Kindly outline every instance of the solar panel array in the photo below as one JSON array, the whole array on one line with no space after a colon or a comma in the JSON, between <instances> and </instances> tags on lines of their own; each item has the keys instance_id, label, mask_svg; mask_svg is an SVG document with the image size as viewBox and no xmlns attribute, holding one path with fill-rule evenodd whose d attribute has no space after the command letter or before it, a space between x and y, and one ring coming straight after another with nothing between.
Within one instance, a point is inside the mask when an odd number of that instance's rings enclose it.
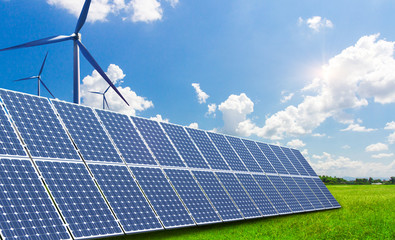
<instances>
[{"instance_id":1,"label":"solar panel array","mask_svg":"<svg viewBox=\"0 0 395 240\"><path fill-rule=\"evenodd\" d=\"M0 234L3 239L13 238L30 239L75 239L103 237L171 228L286 214L335 208L340 206L299 151L291 149L181 126L159 122L69 103L0 89L1 110L0 117Z\"/></svg>"}]
</instances>

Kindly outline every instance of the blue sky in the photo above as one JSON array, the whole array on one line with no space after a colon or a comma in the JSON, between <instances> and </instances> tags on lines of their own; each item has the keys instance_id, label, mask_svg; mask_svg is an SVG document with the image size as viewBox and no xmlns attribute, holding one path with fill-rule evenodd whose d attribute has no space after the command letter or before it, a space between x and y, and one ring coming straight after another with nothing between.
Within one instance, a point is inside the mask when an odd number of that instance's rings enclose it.
<instances>
[{"instance_id":1,"label":"blue sky","mask_svg":"<svg viewBox=\"0 0 395 240\"><path fill-rule=\"evenodd\" d=\"M249 0L221 1L161 0L92 0L88 21L81 30L82 41L131 104L128 109L111 89L107 95L111 109L133 115L158 118L182 125L192 126L300 149L319 174L356 177L387 177L395 175L395 116L394 112L395 94L395 74L393 13L395 3L388 0L362 1L275 1ZM0 49L53 35L73 33L84 0L0 0L1 24ZM64 42L56 44L0 53L0 87L35 94L37 85L34 81L16 83L11 80L38 74L45 52L50 51L42 78L57 98L72 102L72 42ZM82 102L87 105L101 107L101 97L87 91L102 91L108 87L81 55ZM43 96L50 96L43 90Z\"/></svg>"}]
</instances>

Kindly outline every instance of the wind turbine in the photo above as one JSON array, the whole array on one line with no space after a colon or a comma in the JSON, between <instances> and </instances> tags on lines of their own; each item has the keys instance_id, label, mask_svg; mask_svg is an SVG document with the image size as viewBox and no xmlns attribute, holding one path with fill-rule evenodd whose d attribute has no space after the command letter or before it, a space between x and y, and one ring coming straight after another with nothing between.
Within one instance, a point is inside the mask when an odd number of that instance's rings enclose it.
<instances>
[{"instance_id":1,"label":"wind turbine","mask_svg":"<svg viewBox=\"0 0 395 240\"><path fill-rule=\"evenodd\" d=\"M90 91L90 93L102 95L103 97L103 108L104 110L106 105L108 109L110 109L106 98L105 95L109 89L110 87L109 85L106 90L104 92Z\"/></svg>"},{"instance_id":2,"label":"wind turbine","mask_svg":"<svg viewBox=\"0 0 395 240\"><path fill-rule=\"evenodd\" d=\"M22 81L26 80L37 79L38 83L37 91L37 95L40 96L40 85L42 84L45 88L51 95L54 99L55 97L48 88L42 80L41 77L42 72L48 55L48 52L47 52L42 64L41 68L37 76L33 76L25 78L18 79L13 81Z\"/></svg>"},{"instance_id":3,"label":"wind turbine","mask_svg":"<svg viewBox=\"0 0 395 240\"><path fill-rule=\"evenodd\" d=\"M72 40L74 44L74 62L73 67L74 71L73 75L74 83L74 91L73 102L79 104L80 104L80 63L79 50L87 60L97 71L122 99L128 105L128 103L112 82L86 48L81 41L81 34L79 33L84 24L86 20L91 2L91 0L86 0L84 4L78 20L76 26L74 33L70 35L60 35L49 37L34 41L2 49L0 51L3 51L30 47L43 45L56 43L65 41Z\"/></svg>"}]
</instances>

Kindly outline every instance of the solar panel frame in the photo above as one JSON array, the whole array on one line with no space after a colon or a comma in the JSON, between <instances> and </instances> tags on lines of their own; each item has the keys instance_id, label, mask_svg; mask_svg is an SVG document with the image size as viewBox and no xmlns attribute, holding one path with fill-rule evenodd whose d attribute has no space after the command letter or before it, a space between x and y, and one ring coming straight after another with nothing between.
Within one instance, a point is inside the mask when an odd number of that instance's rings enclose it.
<instances>
[{"instance_id":1,"label":"solar panel frame","mask_svg":"<svg viewBox=\"0 0 395 240\"><path fill-rule=\"evenodd\" d=\"M303 179L316 196L321 203L324 207L325 209L329 209L333 208L332 204L329 201L325 195L318 186L313 179L313 178L308 177L304 177Z\"/></svg>"},{"instance_id":2,"label":"solar panel frame","mask_svg":"<svg viewBox=\"0 0 395 240\"><path fill-rule=\"evenodd\" d=\"M333 207L334 208L340 208L341 206L333 196L332 194L327 188L321 180L322 179L316 178L312 178L313 180L320 189L331 204Z\"/></svg>"},{"instance_id":3,"label":"solar panel frame","mask_svg":"<svg viewBox=\"0 0 395 240\"><path fill-rule=\"evenodd\" d=\"M266 173L272 173L277 174L277 172L266 156L264 154L260 148L258 147L257 143L251 140L243 139L242 140L243 142L247 148L254 157L259 165L260 165L262 170Z\"/></svg>"},{"instance_id":4,"label":"solar panel frame","mask_svg":"<svg viewBox=\"0 0 395 240\"><path fill-rule=\"evenodd\" d=\"M281 162L277 157L269 146L268 144L260 142L256 142L257 145L275 169L279 174L289 174L288 172Z\"/></svg>"},{"instance_id":5,"label":"solar panel frame","mask_svg":"<svg viewBox=\"0 0 395 240\"><path fill-rule=\"evenodd\" d=\"M320 210L325 209L325 208L319 200L315 194L312 190L307 184L302 177L293 177L293 181L294 180L305 195L307 198L311 203L315 209L316 210Z\"/></svg>"},{"instance_id":6,"label":"solar panel frame","mask_svg":"<svg viewBox=\"0 0 395 240\"><path fill-rule=\"evenodd\" d=\"M293 165L302 176L309 176L308 172L305 169L298 160L292 152L291 149L284 147L280 147L283 151L285 155L286 155Z\"/></svg>"},{"instance_id":7,"label":"solar panel frame","mask_svg":"<svg viewBox=\"0 0 395 240\"><path fill-rule=\"evenodd\" d=\"M285 168L289 174L294 175L300 175L299 173L288 158L284 153L280 147L274 145L268 144L269 146L275 154Z\"/></svg>"},{"instance_id":8,"label":"solar panel frame","mask_svg":"<svg viewBox=\"0 0 395 240\"><path fill-rule=\"evenodd\" d=\"M230 136L225 136L226 138L237 154L247 168L249 172L258 172L262 173L263 171L253 156L247 148L242 141L242 139L236 137Z\"/></svg>"},{"instance_id":9,"label":"solar panel frame","mask_svg":"<svg viewBox=\"0 0 395 240\"><path fill-rule=\"evenodd\" d=\"M282 176L281 178L291 192L305 211L313 211L315 210L314 207L302 190L300 188L298 184L294 181L292 177L288 176Z\"/></svg>"},{"instance_id":10,"label":"solar panel frame","mask_svg":"<svg viewBox=\"0 0 395 240\"><path fill-rule=\"evenodd\" d=\"M268 177L275 187L280 193L285 201L286 201L288 205L294 213L303 212L304 210L303 208L284 182L283 181L280 176L269 175Z\"/></svg>"},{"instance_id":11,"label":"solar panel frame","mask_svg":"<svg viewBox=\"0 0 395 240\"><path fill-rule=\"evenodd\" d=\"M319 176L316 173L307 161L303 156L300 151L295 149L291 149L292 152L296 158L305 169L311 177L312 176Z\"/></svg>"}]
</instances>

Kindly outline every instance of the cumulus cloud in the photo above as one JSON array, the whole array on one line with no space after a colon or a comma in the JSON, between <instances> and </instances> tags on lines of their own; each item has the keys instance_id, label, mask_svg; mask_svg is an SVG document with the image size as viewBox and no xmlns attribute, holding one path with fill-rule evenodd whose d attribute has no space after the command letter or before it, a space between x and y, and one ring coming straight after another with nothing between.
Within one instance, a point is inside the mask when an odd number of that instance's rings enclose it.
<instances>
[{"instance_id":1,"label":"cumulus cloud","mask_svg":"<svg viewBox=\"0 0 395 240\"><path fill-rule=\"evenodd\" d=\"M376 130L378 129L368 128L364 127L366 126L362 126L356 123L351 123L353 124L350 124L347 128L339 130L341 131L345 131L362 132L371 132Z\"/></svg>"},{"instance_id":2,"label":"cumulus cloud","mask_svg":"<svg viewBox=\"0 0 395 240\"><path fill-rule=\"evenodd\" d=\"M201 90L200 85L199 83L192 83L192 87L195 89L198 99L199 103L202 104L202 103L206 103L206 101L209 97L209 95L203 91Z\"/></svg>"},{"instance_id":3,"label":"cumulus cloud","mask_svg":"<svg viewBox=\"0 0 395 240\"><path fill-rule=\"evenodd\" d=\"M305 20L303 18L299 17L298 22L299 25L306 25L311 29L316 32L320 32L322 29L329 28L333 28L334 25L333 24L331 20L324 18L323 18L320 16L314 16Z\"/></svg>"},{"instance_id":4,"label":"cumulus cloud","mask_svg":"<svg viewBox=\"0 0 395 240\"><path fill-rule=\"evenodd\" d=\"M139 96L132 90L128 87L124 87L118 86L117 88L124 97L128 102L131 106L127 106L114 90L110 88L105 95L111 110L129 115L136 115L136 111L143 111L149 108L153 107L153 103L145 98L146 97ZM90 91L103 92L108 88L108 84L100 75L95 69L91 75L86 76L82 81L81 88L81 92L82 104L98 108L102 108L103 95L101 95L90 93ZM106 73L113 83L118 85L122 83L122 79L126 76L120 67L114 64L110 64L108 68Z\"/></svg>"},{"instance_id":5,"label":"cumulus cloud","mask_svg":"<svg viewBox=\"0 0 395 240\"><path fill-rule=\"evenodd\" d=\"M164 118L159 114L158 113L155 117L151 117L148 119L160 122L163 122L168 123L169 121L169 119L165 118Z\"/></svg>"},{"instance_id":6,"label":"cumulus cloud","mask_svg":"<svg viewBox=\"0 0 395 240\"><path fill-rule=\"evenodd\" d=\"M378 159L391 157L395 155L392 153L380 153L378 154L373 155L370 157Z\"/></svg>"},{"instance_id":7,"label":"cumulus cloud","mask_svg":"<svg viewBox=\"0 0 395 240\"><path fill-rule=\"evenodd\" d=\"M324 137L327 135L325 134L319 133L315 133L311 135L314 137Z\"/></svg>"},{"instance_id":8,"label":"cumulus cloud","mask_svg":"<svg viewBox=\"0 0 395 240\"><path fill-rule=\"evenodd\" d=\"M365 148L365 151L368 152L372 152L383 151L388 150L388 145L387 145L383 143L379 142L380 143L372 144L370 145Z\"/></svg>"},{"instance_id":9,"label":"cumulus cloud","mask_svg":"<svg viewBox=\"0 0 395 240\"><path fill-rule=\"evenodd\" d=\"M292 99L292 98L294 95L294 93L291 93L287 95L285 95L285 92L282 92L283 97L282 98L280 101L282 102L280 103L285 103Z\"/></svg>"},{"instance_id":10,"label":"cumulus cloud","mask_svg":"<svg viewBox=\"0 0 395 240\"><path fill-rule=\"evenodd\" d=\"M212 115L214 117L216 116L216 112L217 106L214 102L213 104L208 104L208 110L206 114L206 116L208 116Z\"/></svg>"},{"instance_id":11,"label":"cumulus cloud","mask_svg":"<svg viewBox=\"0 0 395 240\"><path fill-rule=\"evenodd\" d=\"M395 121L391 121L393 122L386 123L386 125L384 129L389 130L395 130L395 125ZM387 138L389 143L391 144L395 143L395 131L394 132L390 134Z\"/></svg>"},{"instance_id":12,"label":"cumulus cloud","mask_svg":"<svg viewBox=\"0 0 395 240\"><path fill-rule=\"evenodd\" d=\"M189 125L188 126L189 128L198 129L198 123L194 122Z\"/></svg>"},{"instance_id":13,"label":"cumulus cloud","mask_svg":"<svg viewBox=\"0 0 395 240\"><path fill-rule=\"evenodd\" d=\"M292 148L300 148L306 146L306 145L302 140L298 139L294 139L290 141L287 143L287 147L288 146Z\"/></svg>"}]
</instances>

